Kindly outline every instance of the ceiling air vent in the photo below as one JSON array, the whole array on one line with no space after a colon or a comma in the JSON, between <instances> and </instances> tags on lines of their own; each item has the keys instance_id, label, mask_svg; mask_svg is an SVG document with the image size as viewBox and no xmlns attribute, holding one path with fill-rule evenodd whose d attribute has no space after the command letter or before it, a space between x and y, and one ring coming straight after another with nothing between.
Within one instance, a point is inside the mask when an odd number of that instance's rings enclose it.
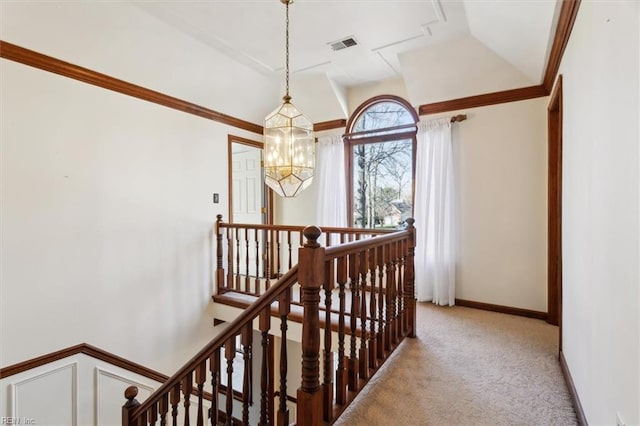
<instances>
[{"instance_id":1,"label":"ceiling air vent","mask_svg":"<svg viewBox=\"0 0 640 426\"><path fill-rule=\"evenodd\" d=\"M328 43L332 49L334 51L343 50L343 49L358 45L358 42L352 37L347 37L347 38L337 41Z\"/></svg>"}]
</instances>

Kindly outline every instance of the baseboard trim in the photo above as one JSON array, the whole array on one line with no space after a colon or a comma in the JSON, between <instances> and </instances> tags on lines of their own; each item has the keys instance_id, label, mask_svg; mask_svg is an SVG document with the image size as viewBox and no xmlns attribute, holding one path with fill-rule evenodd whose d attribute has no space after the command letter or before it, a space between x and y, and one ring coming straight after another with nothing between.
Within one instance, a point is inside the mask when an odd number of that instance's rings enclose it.
<instances>
[{"instance_id":1,"label":"baseboard trim","mask_svg":"<svg viewBox=\"0 0 640 426\"><path fill-rule=\"evenodd\" d=\"M589 426L579 398L570 372L563 352L561 351L559 355L560 366L568 388L579 425L584 426Z\"/></svg>"},{"instance_id":2,"label":"baseboard trim","mask_svg":"<svg viewBox=\"0 0 640 426\"><path fill-rule=\"evenodd\" d=\"M549 313L519 308L505 306L485 303L460 299L455 299L455 305L460 306L478 309L507 314L543 320L547 321Z\"/></svg>"}]
</instances>

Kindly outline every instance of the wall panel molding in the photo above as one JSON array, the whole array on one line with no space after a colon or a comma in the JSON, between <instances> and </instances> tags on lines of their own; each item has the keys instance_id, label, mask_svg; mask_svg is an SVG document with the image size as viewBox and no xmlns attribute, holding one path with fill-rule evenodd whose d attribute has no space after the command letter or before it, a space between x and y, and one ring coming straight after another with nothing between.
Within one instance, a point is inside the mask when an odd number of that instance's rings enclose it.
<instances>
[{"instance_id":1,"label":"wall panel molding","mask_svg":"<svg viewBox=\"0 0 640 426\"><path fill-rule=\"evenodd\" d=\"M149 395L155 391L156 387L140 381L132 377L127 377L104 368L97 366L94 369L95 386L94 391L94 405L95 409L94 414L95 418L94 420L96 425L100 425L101 423L100 419L101 407L103 405L105 394L107 398L119 397L124 404L124 394L120 395L114 395L108 392L104 393L102 391L106 381L109 380L114 380L122 383L122 387L123 391L129 386L133 385L138 387L139 391L147 391ZM145 397L144 392L140 394L140 400L144 400Z\"/></svg>"},{"instance_id":2,"label":"wall panel molding","mask_svg":"<svg viewBox=\"0 0 640 426\"><path fill-rule=\"evenodd\" d=\"M117 92L204 118L259 134L263 134L263 127L259 125L206 108L202 106L137 85L76 65L0 40L0 57L16 62L73 79L99 87Z\"/></svg>"},{"instance_id":3,"label":"wall panel molding","mask_svg":"<svg viewBox=\"0 0 640 426\"><path fill-rule=\"evenodd\" d=\"M21 398L20 395L21 392L27 393L29 391L25 388L30 384L47 379L51 379L57 375L63 378L65 383L68 379L71 392L69 396L71 412L69 414L71 420L71 424L76 425L78 424L79 397L78 392L78 360L61 365L57 365L47 370L38 372L25 378L12 383L9 386L8 417L16 417L21 419L32 418L36 424L43 424L42 419L40 419L27 407L23 412L19 404L27 397ZM38 395L38 399L43 402L50 402L50 398L42 398L42 395ZM63 373L69 373L68 377L63 376ZM60 393L56 391L55 396L60 396ZM58 385L56 388L61 389Z\"/></svg>"}]
</instances>

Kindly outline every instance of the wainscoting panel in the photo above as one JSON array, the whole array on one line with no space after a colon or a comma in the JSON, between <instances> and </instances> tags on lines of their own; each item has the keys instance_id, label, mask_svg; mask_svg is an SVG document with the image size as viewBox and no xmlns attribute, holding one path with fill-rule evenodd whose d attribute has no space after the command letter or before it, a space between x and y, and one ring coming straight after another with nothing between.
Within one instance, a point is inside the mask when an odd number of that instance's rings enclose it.
<instances>
[{"instance_id":1,"label":"wainscoting panel","mask_svg":"<svg viewBox=\"0 0 640 426\"><path fill-rule=\"evenodd\" d=\"M155 390L156 386L151 381L143 383L134 377L116 373L100 367L95 367L95 424L99 426L102 425L112 425L121 423L121 408L124 402L124 391L127 387L132 385L138 387L138 401L144 401Z\"/></svg>"},{"instance_id":2,"label":"wainscoting panel","mask_svg":"<svg viewBox=\"0 0 640 426\"><path fill-rule=\"evenodd\" d=\"M48 369L38 369L30 375L23 376L9 385L9 404L10 410L9 417L13 417L16 423L23 424L50 425L78 425L78 362L74 361L64 365L52 367Z\"/></svg>"}]
</instances>

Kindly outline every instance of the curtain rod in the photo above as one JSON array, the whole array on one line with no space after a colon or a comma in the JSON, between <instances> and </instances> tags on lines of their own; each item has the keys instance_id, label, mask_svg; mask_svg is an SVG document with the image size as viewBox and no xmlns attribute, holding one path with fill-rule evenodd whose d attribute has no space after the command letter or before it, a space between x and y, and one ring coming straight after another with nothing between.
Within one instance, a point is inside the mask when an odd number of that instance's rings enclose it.
<instances>
[{"instance_id":1,"label":"curtain rod","mask_svg":"<svg viewBox=\"0 0 640 426\"><path fill-rule=\"evenodd\" d=\"M405 124L407 125L402 125L381 129L369 130L350 133L346 133L342 135L343 138L347 138L375 133L385 132L393 130L409 129L412 128L417 127L417 124ZM451 123L457 122L461 122L467 119L467 114L458 114L450 118Z\"/></svg>"}]
</instances>

